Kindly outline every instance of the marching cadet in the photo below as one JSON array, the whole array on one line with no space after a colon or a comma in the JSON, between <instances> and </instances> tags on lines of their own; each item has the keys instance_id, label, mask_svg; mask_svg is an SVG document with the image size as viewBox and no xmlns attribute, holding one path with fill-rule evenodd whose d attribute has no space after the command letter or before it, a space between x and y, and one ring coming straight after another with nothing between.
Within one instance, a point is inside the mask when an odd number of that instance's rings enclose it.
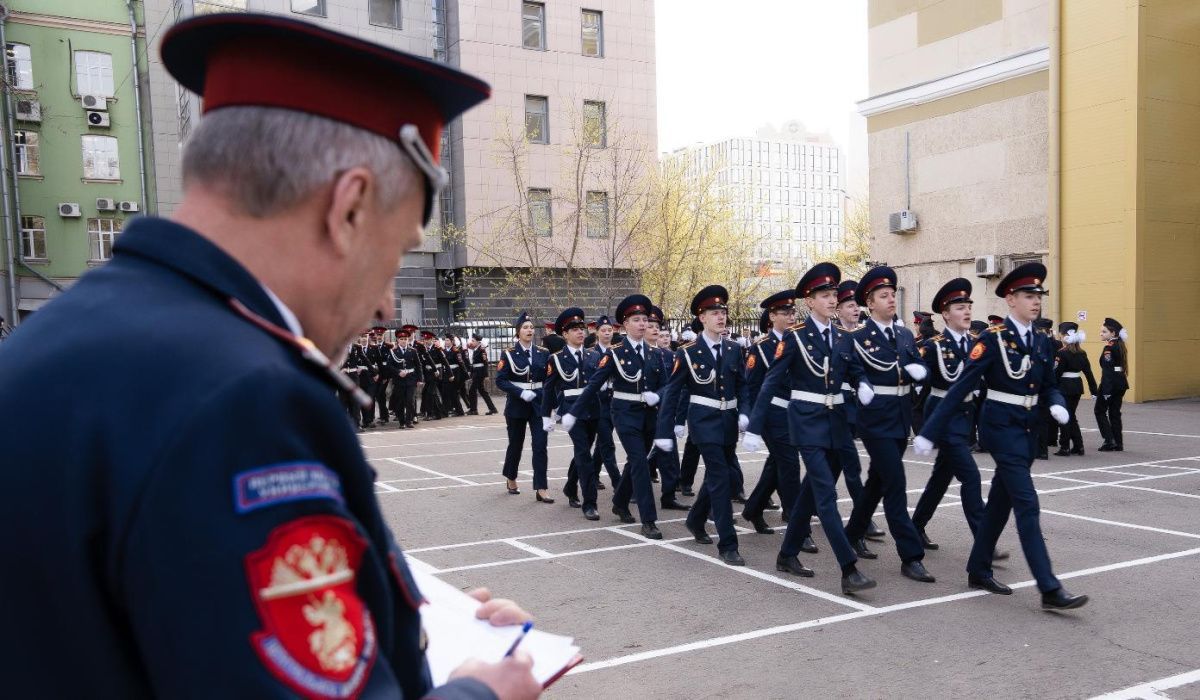
<instances>
[{"instance_id":1,"label":"marching cadet","mask_svg":"<svg viewBox=\"0 0 1200 700\"><path fill-rule=\"evenodd\" d=\"M1057 353L1055 368L1059 388L1064 398L1068 415L1068 423L1061 428L1060 449L1055 453L1057 456L1084 455L1083 441L1076 414L1077 408L1083 393L1083 379L1086 378L1088 391L1093 397L1099 394L1086 352L1081 345L1086 339L1086 334L1073 322L1064 322L1059 325L1059 332L1062 337L1063 346Z\"/></svg>"},{"instance_id":2,"label":"marching cadet","mask_svg":"<svg viewBox=\"0 0 1200 700\"><path fill-rule=\"evenodd\" d=\"M1008 596L1013 590L994 579L991 565L996 543L1013 511L1025 558L1041 592L1042 608L1059 610L1080 607L1088 601L1087 596L1068 594L1054 575L1040 526L1038 496L1030 474L1038 442L1036 406L1049 402L1051 415L1062 425L1069 419L1054 374L1054 358L1048 338L1034 331L1032 324L1040 314L1046 268L1038 263L1027 263L1012 270L996 288L996 294L1005 299L1011 313L1003 324L991 326L973 344L966 367L928 419L922 432L913 442L918 455L930 455L935 442L942 440L958 408L982 378L987 378L988 392L979 427L981 445L990 452L996 463L983 519L979 525L967 567L969 586Z\"/></svg>"},{"instance_id":3,"label":"marching cadet","mask_svg":"<svg viewBox=\"0 0 1200 700\"><path fill-rule=\"evenodd\" d=\"M613 389L611 379L597 392L601 407L598 422L593 461L598 476L602 467L608 475L614 490L620 479L620 472L617 468L615 446L613 438L613 424L611 406ZM611 319L606 315L600 315L595 322L595 332L594 347L601 356L607 354L612 343L615 327ZM601 490L605 489L603 482L597 477L597 487Z\"/></svg>"},{"instance_id":4,"label":"marching cadet","mask_svg":"<svg viewBox=\"0 0 1200 700\"><path fill-rule=\"evenodd\" d=\"M371 406L365 409L365 414L363 420L363 428L376 428L376 408L378 404L376 397L380 379L379 363L381 359L379 352L379 336L375 327L367 330L368 343L364 348L364 356L366 360L366 371L362 373L366 380L363 388L371 399ZM386 418L386 407L382 411Z\"/></svg>"},{"instance_id":5,"label":"marching cadet","mask_svg":"<svg viewBox=\"0 0 1200 700\"><path fill-rule=\"evenodd\" d=\"M882 498L887 522L902 564L901 574L912 580L931 583L935 580L922 563L925 551L908 512L903 458L912 424L912 403L909 396L914 382L920 382L928 376L911 331L895 323L897 277L889 266L871 268L861 279L855 293L858 304L868 308L870 320L851 334L847 345L859 358L866 382L859 389L858 431L870 457L869 469L861 500L856 502L846 529L846 534L862 558L876 558L863 539L873 513Z\"/></svg>"},{"instance_id":6,"label":"marching cadet","mask_svg":"<svg viewBox=\"0 0 1200 700\"><path fill-rule=\"evenodd\" d=\"M485 349L482 345L482 336L475 332L468 343L468 354L471 377L468 414L477 415L478 399L482 399L487 408L485 415L494 415L497 411L485 385L485 381L488 375L488 358Z\"/></svg>"},{"instance_id":7,"label":"marching cadet","mask_svg":"<svg viewBox=\"0 0 1200 700\"><path fill-rule=\"evenodd\" d=\"M554 429L554 420L551 416L556 409L560 414L571 413L576 417L575 425L568 431L572 444L574 456L570 468L576 470L583 495L581 506L585 519L593 521L599 520L597 509L597 490L598 476L592 457L592 451L598 425L600 406L599 397L592 393L585 406L578 401L590 376L598 367L601 355L598 351L582 348L586 332L586 323L582 309L571 307L561 313L554 324L556 334L564 340L566 346L551 355L546 367L546 376L540 408L543 429L548 433ZM577 501L576 493L567 493L569 501Z\"/></svg>"},{"instance_id":8,"label":"marching cadet","mask_svg":"<svg viewBox=\"0 0 1200 700\"><path fill-rule=\"evenodd\" d=\"M466 410L470 405L466 389L467 371L470 362L465 356L464 349L459 338L451 333L445 335L447 360L450 366L451 378L451 393L454 399L453 404L459 411L458 415L464 415Z\"/></svg>"},{"instance_id":9,"label":"marching cadet","mask_svg":"<svg viewBox=\"0 0 1200 700\"><path fill-rule=\"evenodd\" d=\"M1099 429L1104 442L1098 451L1123 451L1123 432L1121 409L1122 399L1129 387L1128 380L1127 351L1126 342L1128 334L1119 322L1111 318L1105 318L1100 331L1100 339L1105 343L1099 360L1101 371L1099 394L1095 396L1094 412Z\"/></svg>"},{"instance_id":10,"label":"marching cadet","mask_svg":"<svg viewBox=\"0 0 1200 700\"><path fill-rule=\"evenodd\" d=\"M1047 405L1043 405L1038 408L1040 423L1040 430L1039 447L1036 459L1048 460L1049 456L1049 446L1057 446L1059 439L1057 423L1049 413ZM1057 364L1057 352L1062 348L1062 344L1053 334L1054 320L1040 316L1034 323L1035 331L1048 337L1051 342L1051 348Z\"/></svg>"},{"instance_id":11,"label":"marching cadet","mask_svg":"<svg viewBox=\"0 0 1200 700\"><path fill-rule=\"evenodd\" d=\"M641 534L649 539L662 539L662 535L656 524L657 514L649 474L648 453L653 443L655 414L651 409L660 402L657 391L665 381L661 367L649 351L644 337L652 302L643 294L633 294L623 299L616 308L616 319L622 323L627 335L625 340L611 345L575 404L584 406L611 380L613 391L611 407L612 422L627 456L627 462L613 494L613 512L624 523L636 522L629 510L630 499L636 499L641 523ZM574 426L575 416L568 412L562 415L562 423L568 434Z\"/></svg>"},{"instance_id":12,"label":"marching cadet","mask_svg":"<svg viewBox=\"0 0 1200 700\"><path fill-rule=\"evenodd\" d=\"M652 469L656 468L661 477L660 507L664 510L674 510L687 511L690 507L679 502L675 496L678 489L680 472L679 457L676 450L665 451L661 450L655 453L650 461ZM646 339L652 353L658 357L661 372L664 377L670 376L675 356L674 352L662 346L665 338L669 344L669 331L665 326L665 315L660 307L652 306L647 329ZM681 431L676 430L674 435L678 436Z\"/></svg>"},{"instance_id":13,"label":"marching cadet","mask_svg":"<svg viewBox=\"0 0 1200 700\"><path fill-rule=\"evenodd\" d=\"M508 433L508 444L503 465L503 473L507 482L507 490L510 495L520 494L516 481L527 429L531 437L532 447L533 485L536 502L551 504L555 499L548 497L548 468L547 435L538 416L549 353L545 348L534 344L534 324L523 311L514 322L517 333L517 343L503 353L497 365L496 386L507 395L504 414Z\"/></svg>"},{"instance_id":14,"label":"marching cadet","mask_svg":"<svg viewBox=\"0 0 1200 700\"><path fill-rule=\"evenodd\" d=\"M654 445L658 450L673 451L676 447L674 436L676 411L686 394L688 431L704 458L706 470L703 487L691 508L685 524L698 543L712 544L705 525L711 511L718 534L718 548L720 559L730 566L744 566L745 562L739 552L736 531L733 524L731 495L733 460L739 433L749 425L749 389L745 380L743 355L737 343L721 337L727 323L728 291L720 285L711 285L702 289L692 298L691 311L703 323L703 331L694 343L687 344L676 351L670 378L663 392L663 401L657 422Z\"/></svg>"},{"instance_id":15,"label":"marching cadet","mask_svg":"<svg viewBox=\"0 0 1200 700\"><path fill-rule=\"evenodd\" d=\"M389 414L387 406L387 391L389 386L390 376L387 361L388 348L384 347L384 341L387 330L384 326L377 326L372 329L372 341L368 346L367 354L371 364L371 368L374 385L372 396L378 417L375 423L379 426L386 425L389 421Z\"/></svg>"},{"instance_id":16,"label":"marching cadet","mask_svg":"<svg viewBox=\"0 0 1200 700\"><path fill-rule=\"evenodd\" d=\"M779 384L776 390L777 403L773 403L761 434L768 451L759 480L749 496L742 511L742 517L753 526L758 534L774 534L774 529L768 526L763 516L771 492L778 490L784 514L794 510L800 487L799 456L788 434L787 411L786 404L789 398L789 389ZM745 361L745 370L749 404L746 410L748 414L752 410L774 357L776 348L795 321L795 289L787 289L769 296L760 303L762 310L760 325L763 334L750 348Z\"/></svg>"},{"instance_id":17,"label":"marching cadet","mask_svg":"<svg viewBox=\"0 0 1200 700\"><path fill-rule=\"evenodd\" d=\"M418 383L421 379L421 363L416 351L409 345L416 327L407 324L396 331L397 346L390 351L389 361L394 377L393 381L394 385L390 408L395 415L400 428L414 428L415 392Z\"/></svg>"},{"instance_id":18,"label":"marching cadet","mask_svg":"<svg viewBox=\"0 0 1200 700\"><path fill-rule=\"evenodd\" d=\"M686 436L680 462L680 486L682 495L689 497L694 496L693 485L699 466L701 453L689 435ZM684 330L683 339L685 343L692 342L698 338L698 334L702 332L703 326L698 318L693 318L688 328ZM686 416L677 416L677 424L686 423ZM735 493L741 490L740 486L735 488Z\"/></svg>"},{"instance_id":19,"label":"marching cadet","mask_svg":"<svg viewBox=\"0 0 1200 700\"><path fill-rule=\"evenodd\" d=\"M338 395L358 433L363 431L361 423L362 407L358 402L352 387L339 387ZM352 343L346 348L345 356L339 370L350 380L353 386L358 386L358 376L362 370L357 353L361 351L357 343Z\"/></svg>"},{"instance_id":20,"label":"marching cadet","mask_svg":"<svg viewBox=\"0 0 1200 700\"><path fill-rule=\"evenodd\" d=\"M440 365L436 362L432 353L432 343L436 336L433 332L423 329L420 333L421 342L417 346L418 355L421 361L423 386L422 393L421 410L425 420L430 421L439 420L445 416L441 403L439 385L441 374Z\"/></svg>"},{"instance_id":21,"label":"marching cadet","mask_svg":"<svg viewBox=\"0 0 1200 700\"><path fill-rule=\"evenodd\" d=\"M809 311L809 318L792 326L775 347L773 362L762 384L743 443L745 449L756 451L763 447L761 436L769 416L781 402L780 387L787 391L786 409L789 432L776 438L786 440L797 449L806 469L800 492L811 491L818 516L840 566L842 591L847 594L873 588L877 583L857 570L857 555L846 534L838 507L832 468L839 448L847 438L848 428L845 412L841 408L845 400L841 388L843 384L861 385L862 369L849 346L849 336L834 324L840 269L832 263L822 262L809 269L796 285L796 297L804 299ZM801 563L797 557L809 517L801 514L800 496L791 511L787 529L775 562L776 570L804 577L814 577L814 571Z\"/></svg>"},{"instance_id":22,"label":"marching cadet","mask_svg":"<svg viewBox=\"0 0 1200 700\"><path fill-rule=\"evenodd\" d=\"M454 361L452 366L452 351L448 348L448 344L441 339L434 337L432 344L431 353L432 359L439 371L437 384L443 412L447 417L454 416L462 416L464 412L455 393L455 373L458 363Z\"/></svg>"}]
</instances>

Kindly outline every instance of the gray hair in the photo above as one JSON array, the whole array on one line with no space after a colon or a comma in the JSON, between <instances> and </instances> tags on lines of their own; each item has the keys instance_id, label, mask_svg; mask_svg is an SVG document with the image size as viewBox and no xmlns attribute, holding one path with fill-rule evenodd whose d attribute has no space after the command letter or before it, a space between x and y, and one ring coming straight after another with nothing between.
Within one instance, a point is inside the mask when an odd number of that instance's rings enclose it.
<instances>
[{"instance_id":1,"label":"gray hair","mask_svg":"<svg viewBox=\"0 0 1200 700\"><path fill-rule=\"evenodd\" d=\"M364 166L377 176L379 187L379 201L385 209L392 209L417 181L415 167L396 142L355 127L315 115L278 108L244 106L223 108L205 116L189 139L183 156L182 171L184 186L199 184L218 189L247 215L262 218L288 210L350 168Z\"/></svg>"}]
</instances>

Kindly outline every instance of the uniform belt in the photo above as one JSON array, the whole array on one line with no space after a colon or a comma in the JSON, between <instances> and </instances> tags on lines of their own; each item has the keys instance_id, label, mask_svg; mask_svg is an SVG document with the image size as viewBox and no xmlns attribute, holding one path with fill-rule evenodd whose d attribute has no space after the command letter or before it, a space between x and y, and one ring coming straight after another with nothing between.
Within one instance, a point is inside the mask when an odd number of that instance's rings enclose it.
<instances>
[{"instance_id":1,"label":"uniform belt","mask_svg":"<svg viewBox=\"0 0 1200 700\"><path fill-rule=\"evenodd\" d=\"M1063 372L1062 375L1063 378L1081 378L1081 372Z\"/></svg>"},{"instance_id":2,"label":"uniform belt","mask_svg":"<svg viewBox=\"0 0 1200 700\"><path fill-rule=\"evenodd\" d=\"M533 391L531 390L541 389L543 385L541 382L512 382L513 386L519 389Z\"/></svg>"},{"instance_id":3,"label":"uniform belt","mask_svg":"<svg viewBox=\"0 0 1200 700\"><path fill-rule=\"evenodd\" d=\"M949 391L936 388L931 388L930 393L932 397L945 398ZM969 391L962 400L964 403L973 400L973 396Z\"/></svg>"},{"instance_id":4,"label":"uniform belt","mask_svg":"<svg viewBox=\"0 0 1200 700\"><path fill-rule=\"evenodd\" d=\"M991 400L1006 404L1024 407L1028 409L1038 404L1038 395L1021 395L1002 392L989 388L986 396L987 400Z\"/></svg>"},{"instance_id":5,"label":"uniform belt","mask_svg":"<svg viewBox=\"0 0 1200 700\"><path fill-rule=\"evenodd\" d=\"M786 399L779 397L772 397L771 402L772 405L786 409L788 407L789 401Z\"/></svg>"},{"instance_id":6,"label":"uniform belt","mask_svg":"<svg viewBox=\"0 0 1200 700\"><path fill-rule=\"evenodd\" d=\"M854 390L847 382L843 382L841 385L841 390L844 391L854 391Z\"/></svg>"},{"instance_id":7,"label":"uniform belt","mask_svg":"<svg viewBox=\"0 0 1200 700\"><path fill-rule=\"evenodd\" d=\"M564 396L570 397L574 397L578 396L582 394L585 388L572 388L564 390Z\"/></svg>"},{"instance_id":8,"label":"uniform belt","mask_svg":"<svg viewBox=\"0 0 1200 700\"><path fill-rule=\"evenodd\" d=\"M737 408L737 399L716 399L705 397L690 395L689 400L690 403L716 408L720 410L732 410Z\"/></svg>"},{"instance_id":9,"label":"uniform belt","mask_svg":"<svg viewBox=\"0 0 1200 700\"><path fill-rule=\"evenodd\" d=\"M641 394L617 391L613 391L612 398L633 402L644 403L645 400Z\"/></svg>"},{"instance_id":10,"label":"uniform belt","mask_svg":"<svg viewBox=\"0 0 1200 700\"><path fill-rule=\"evenodd\" d=\"M877 386L873 387L874 393L875 395L898 396L905 396L909 394L911 390L911 385L902 385L898 386Z\"/></svg>"},{"instance_id":11,"label":"uniform belt","mask_svg":"<svg viewBox=\"0 0 1200 700\"><path fill-rule=\"evenodd\" d=\"M486 363L474 363L470 366L477 368L486 367Z\"/></svg>"},{"instance_id":12,"label":"uniform belt","mask_svg":"<svg viewBox=\"0 0 1200 700\"><path fill-rule=\"evenodd\" d=\"M1111 369L1113 370L1112 371L1120 373L1124 371L1122 367L1115 367Z\"/></svg>"},{"instance_id":13,"label":"uniform belt","mask_svg":"<svg viewBox=\"0 0 1200 700\"><path fill-rule=\"evenodd\" d=\"M795 390L791 390L791 399L822 405L832 408L833 405L843 404L845 400L844 396L840 393L832 394L827 394Z\"/></svg>"},{"instance_id":14,"label":"uniform belt","mask_svg":"<svg viewBox=\"0 0 1200 700\"><path fill-rule=\"evenodd\" d=\"M460 366L457 364L448 364L449 368L454 369L456 369Z\"/></svg>"}]
</instances>

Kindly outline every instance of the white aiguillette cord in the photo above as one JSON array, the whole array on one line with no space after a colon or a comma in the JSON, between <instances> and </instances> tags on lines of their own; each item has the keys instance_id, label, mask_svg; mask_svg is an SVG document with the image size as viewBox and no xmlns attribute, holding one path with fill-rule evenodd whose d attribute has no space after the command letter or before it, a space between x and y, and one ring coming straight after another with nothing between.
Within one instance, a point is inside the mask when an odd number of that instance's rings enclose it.
<instances>
[{"instance_id":1,"label":"white aiguillette cord","mask_svg":"<svg viewBox=\"0 0 1200 700\"><path fill-rule=\"evenodd\" d=\"M332 362L308 338L299 336L275 325L252 311L236 298L229 298L229 304L241 316L263 330L297 349L305 360L321 368L339 388L352 394L355 400L365 409L373 406L373 400L347 376L332 366Z\"/></svg>"}]
</instances>

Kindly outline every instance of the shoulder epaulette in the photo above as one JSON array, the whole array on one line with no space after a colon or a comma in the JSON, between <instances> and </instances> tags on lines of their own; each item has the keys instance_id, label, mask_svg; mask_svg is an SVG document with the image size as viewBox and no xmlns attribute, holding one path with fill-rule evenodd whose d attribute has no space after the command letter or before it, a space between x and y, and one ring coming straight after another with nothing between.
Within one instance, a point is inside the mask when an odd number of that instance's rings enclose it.
<instances>
[{"instance_id":1,"label":"shoulder epaulette","mask_svg":"<svg viewBox=\"0 0 1200 700\"><path fill-rule=\"evenodd\" d=\"M621 347L623 343L623 341L617 341L610 345L608 349L615 349Z\"/></svg>"},{"instance_id":2,"label":"shoulder epaulette","mask_svg":"<svg viewBox=\"0 0 1200 700\"><path fill-rule=\"evenodd\" d=\"M681 345L680 345L678 349L686 349L691 347L695 345L697 341L692 341L688 342Z\"/></svg>"},{"instance_id":3,"label":"shoulder epaulette","mask_svg":"<svg viewBox=\"0 0 1200 700\"><path fill-rule=\"evenodd\" d=\"M754 342L755 345L761 344L767 341L771 336L770 334L765 334L764 336L757 339Z\"/></svg>"},{"instance_id":4,"label":"shoulder epaulette","mask_svg":"<svg viewBox=\"0 0 1200 700\"><path fill-rule=\"evenodd\" d=\"M547 348L543 346L536 346L536 350L537 349L544 352L549 352L548 348Z\"/></svg>"},{"instance_id":5,"label":"shoulder epaulette","mask_svg":"<svg viewBox=\"0 0 1200 700\"><path fill-rule=\"evenodd\" d=\"M989 332L997 333L1006 330L1007 326L1004 324L991 324L987 329L988 333Z\"/></svg>"},{"instance_id":6,"label":"shoulder epaulette","mask_svg":"<svg viewBox=\"0 0 1200 700\"><path fill-rule=\"evenodd\" d=\"M937 334L929 339L933 342L939 342L943 340L944 338L943 334Z\"/></svg>"},{"instance_id":7,"label":"shoulder epaulette","mask_svg":"<svg viewBox=\"0 0 1200 700\"><path fill-rule=\"evenodd\" d=\"M979 338L981 334L974 331L968 331L968 335L973 339L977 339Z\"/></svg>"},{"instance_id":8,"label":"shoulder epaulette","mask_svg":"<svg viewBox=\"0 0 1200 700\"><path fill-rule=\"evenodd\" d=\"M795 324L794 324L788 328L789 331L793 331L802 329L806 326L804 321L801 321Z\"/></svg>"}]
</instances>

